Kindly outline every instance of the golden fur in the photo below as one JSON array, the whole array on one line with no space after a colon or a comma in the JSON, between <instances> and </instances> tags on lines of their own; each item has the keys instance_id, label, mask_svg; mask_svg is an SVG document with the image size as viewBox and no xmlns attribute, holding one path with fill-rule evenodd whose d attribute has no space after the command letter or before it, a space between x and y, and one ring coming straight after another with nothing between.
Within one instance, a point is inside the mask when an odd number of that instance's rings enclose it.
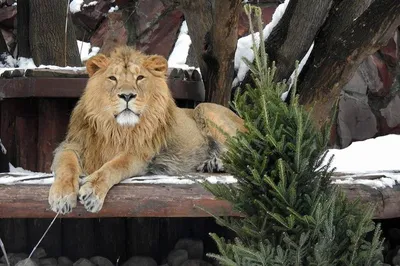
<instances>
[{"instance_id":1,"label":"golden fur","mask_svg":"<svg viewBox=\"0 0 400 266\"><path fill-rule=\"evenodd\" d=\"M55 180L49 192L49 203L54 212L69 213L76 205L78 194L80 200L88 211L97 212L102 208L106 194L112 186L129 177L150 173L179 174L204 168L221 170L219 163L219 156L223 149L224 138L206 122L208 118L226 130L231 136L239 129L243 130L243 121L228 109L214 104L201 104L193 110L181 109L176 106L166 82L167 61L163 57L156 55L146 55L128 47L121 47L112 52L109 57L100 54L89 59L86 65L90 77L84 92L72 113L66 138L55 151L52 169L55 175ZM79 186L79 176L87 176L82 179Z\"/></svg>"}]
</instances>

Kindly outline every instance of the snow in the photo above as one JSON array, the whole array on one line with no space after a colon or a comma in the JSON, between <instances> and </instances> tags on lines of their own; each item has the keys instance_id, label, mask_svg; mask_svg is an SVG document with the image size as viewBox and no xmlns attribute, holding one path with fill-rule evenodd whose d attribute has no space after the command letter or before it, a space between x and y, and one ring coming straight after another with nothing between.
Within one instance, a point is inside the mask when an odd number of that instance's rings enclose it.
<instances>
[{"instance_id":1,"label":"snow","mask_svg":"<svg viewBox=\"0 0 400 266\"><path fill-rule=\"evenodd\" d=\"M70 3L69 8L71 13L76 13L81 11L81 7L84 1L85 0L74 0Z\"/></svg>"},{"instance_id":2,"label":"snow","mask_svg":"<svg viewBox=\"0 0 400 266\"><path fill-rule=\"evenodd\" d=\"M312 51L314 46L314 41L305 55L300 62L298 66L297 73L298 71L297 76L300 74L304 66L307 62L310 55ZM294 70L291 75L289 79L289 85L288 90L281 95L282 102L283 101L285 101L290 90L294 83L294 79L296 75L296 70Z\"/></svg>"},{"instance_id":3,"label":"snow","mask_svg":"<svg viewBox=\"0 0 400 266\"><path fill-rule=\"evenodd\" d=\"M232 87L238 85L244 78L249 69L249 68L243 60L243 58L247 58L251 63L254 59L254 54L252 49L253 43L253 38L251 34L242 37L238 40L236 52L235 53L234 66L237 71L237 75L232 83ZM266 25L263 30L263 39L266 40L274 28L282 17L285 11L290 0L285 0L284 3L280 4L276 9L272 17L271 22ZM256 46L258 47L260 42L260 37L259 32L254 33L254 38Z\"/></svg>"},{"instance_id":4,"label":"snow","mask_svg":"<svg viewBox=\"0 0 400 266\"><path fill-rule=\"evenodd\" d=\"M99 52L100 48L98 47L93 46L93 48L89 42L83 42L78 40L77 43L78 48L80 55L82 63L83 62L87 60L91 57L95 55Z\"/></svg>"},{"instance_id":5,"label":"snow","mask_svg":"<svg viewBox=\"0 0 400 266\"><path fill-rule=\"evenodd\" d=\"M0 151L4 154L8 153L7 152L7 151L2 142L0 138Z\"/></svg>"},{"instance_id":6,"label":"snow","mask_svg":"<svg viewBox=\"0 0 400 266\"><path fill-rule=\"evenodd\" d=\"M108 13L112 13L119 10L119 8L117 4L115 7L110 7L110 10L109 8Z\"/></svg>"},{"instance_id":7,"label":"snow","mask_svg":"<svg viewBox=\"0 0 400 266\"><path fill-rule=\"evenodd\" d=\"M395 153L400 150L400 135L394 135L392 134L363 141L353 142L351 145L344 149L329 149L328 157L334 154L333 164L337 172L354 173L374 172L400 170L400 163L399 159Z\"/></svg>"},{"instance_id":8,"label":"snow","mask_svg":"<svg viewBox=\"0 0 400 266\"><path fill-rule=\"evenodd\" d=\"M85 8L86 7L93 6L97 5L98 1L93 1L87 4L84 4L83 7Z\"/></svg>"},{"instance_id":9,"label":"snow","mask_svg":"<svg viewBox=\"0 0 400 266\"><path fill-rule=\"evenodd\" d=\"M188 33L188 28L186 20L181 24L180 31L176 42L175 43L173 50L170 55L168 59L168 66L171 68L176 68L186 70L192 69L196 69L200 74L200 70L201 69L186 65L186 61L188 56L190 46L192 42L190 37Z\"/></svg>"},{"instance_id":10,"label":"snow","mask_svg":"<svg viewBox=\"0 0 400 266\"><path fill-rule=\"evenodd\" d=\"M397 156L394 152L400 151L400 135L389 135L363 141L355 142L345 149L329 149L325 163L327 163L330 157L334 155L331 167L335 167L335 172L341 175L336 175L332 177L332 183L337 184L361 184L376 188L392 187L400 182L400 164ZM176 185L200 183L206 180L212 183L221 183L230 184L238 182L234 177L228 174L205 175L198 173L179 176L153 175L129 178L121 183L136 184L165 184ZM0 174L0 184L50 184L54 181L53 174L32 172L10 165L10 173Z\"/></svg>"},{"instance_id":11,"label":"snow","mask_svg":"<svg viewBox=\"0 0 400 266\"><path fill-rule=\"evenodd\" d=\"M353 142L351 145L344 149L330 149L328 152L327 161L333 154L334 156L332 166L336 168L335 171L342 173L352 173L340 179L335 179L333 183L340 184L364 184L376 188L391 187L400 181L400 164L396 153L400 148L400 135L387 135L363 141ZM365 177L378 175L383 177L375 179L355 179L356 175Z\"/></svg>"}]
</instances>

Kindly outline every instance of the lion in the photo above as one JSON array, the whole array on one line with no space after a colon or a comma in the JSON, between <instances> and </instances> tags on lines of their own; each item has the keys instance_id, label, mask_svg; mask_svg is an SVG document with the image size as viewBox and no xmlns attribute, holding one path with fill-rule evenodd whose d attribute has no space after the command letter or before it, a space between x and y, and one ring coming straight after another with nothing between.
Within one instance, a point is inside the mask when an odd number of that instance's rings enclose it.
<instances>
[{"instance_id":1,"label":"lion","mask_svg":"<svg viewBox=\"0 0 400 266\"><path fill-rule=\"evenodd\" d=\"M48 200L52 211L64 214L71 212L79 199L88 212L97 212L101 210L108 191L115 185L127 178L149 174L179 175L199 171L217 172L224 170L220 157L226 150L226 136L234 136L238 130L244 130L243 120L228 108L213 103L201 103L193 109L185 109L177 107L166 82L167 60L159 55L147 55L127 46L117 48L108 56L101 54L92 57L85 63L89 77L87 84L71 115L67 133L63 142L56 148L51 168L55 178L49 192Z\"/></svg>"}]
</instances>

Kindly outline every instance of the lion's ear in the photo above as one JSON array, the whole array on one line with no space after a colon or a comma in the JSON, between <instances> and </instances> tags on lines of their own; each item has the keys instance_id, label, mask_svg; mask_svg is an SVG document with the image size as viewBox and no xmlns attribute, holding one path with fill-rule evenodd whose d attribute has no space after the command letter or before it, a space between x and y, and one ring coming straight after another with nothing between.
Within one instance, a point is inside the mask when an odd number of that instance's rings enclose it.
<instances>
[{"instance_id":1,"label":"lion's ear","mask_svg":"<svg viewBox=\"0 0 400 266\"><path fill-rule=\"evenodd\" d=\"M107 67L109 62L109 58L103 54L98 54L92 57L87 60L86 65L87 71L89 75L89 77L93 76L98 70L102 68Z\"/></svg>"},{"instance_id":2,"label":"lion's ear","mask_svg":"<svg viewBox=\"0 0 400 266\"><path fill-rule=\"evenodd\" d=\"M164 76L167 72L168 67L168 63L166 59L162 56L158 55L152 55L147 57L143 64L144 67L146 68L155 75L160 76Z\"/></svg>"}]
</instances>

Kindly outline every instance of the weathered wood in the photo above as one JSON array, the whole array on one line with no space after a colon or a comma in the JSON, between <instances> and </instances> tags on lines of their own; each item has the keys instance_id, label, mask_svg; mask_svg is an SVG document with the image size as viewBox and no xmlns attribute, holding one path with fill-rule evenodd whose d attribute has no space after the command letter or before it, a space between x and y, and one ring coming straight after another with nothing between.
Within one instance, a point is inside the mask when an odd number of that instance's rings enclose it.
<instances>
[{"instance_id":1,"label":"weathered wood","mask_svg":"<svg viewBox=\"0 0 400 266\"><path fill-rule=\"evenodd\" d=\"M45 78L24 78L4 79L0 79L0 99L33 97L37 98L46 97L79 98L81 95L87 83L87 78L55 78L47 77ZM199 81L188 81L173 79L168 79L167 82L172 94L175 99L180 99L200 101L204 101L205 95L203 82Z\"/></svg>"},{"instance_id":2,"label":"weathered wood","mask_svg":"<svg viewBox=\"0 0 400 266\"><path fill-rule=\"evenodd\" d=\"M68 2L64 1L42 0L29 0L29 38L32 57L36 65L78 66L82 65L78 50L74 28L69 11L67 14ZM68 22L66 25L66 19L67 18ZM66 27L67 25L67 30L65 34Z\"/></svg>"},{"instance_id":3,"label":"weathered wood","mask_svg":"<svg viewBox=\"0 0 400 266\"><path fill-rule=\"evenodd\" d=\"M60 241L62 237L62 219L57 219L53 224L42 241L40 245L46 252L50 257L58 257L63 255L62 250L62 241ZM34 248L50 224L53 219L38 219L27 219L28 249L30 252Z\"/></svg>"},{"instance_id":4,"label":"weathered wood","mask_svg":"<svg viewBox=\"0 0 400 266\"><path fill-rule=\"evenodd\" d=\"M74 70L62 69L46 69L42 68L44 69L27 69L25 72L25 76L28 77L52 77L73 78L88 78L88 74L85 68L81 70L79 69Z\"/></svg>"},{"instance_id":5,"label":"weathered wood","mask_svg":"<svg viewBox=\"0 0 400 266\"><path fill-rule=\"evenodd\" d=\"M129 254L134 254L140 256L149 256L154 258L159 261L161 260L157 257L162 249L165 249L165 247L160 245L160 240L165 237L166 231L162 232L162 230L159 218L148 217L144 218L132 218L127 220L127 252ZM173 230L172 228L169 229Z\"/></svg>"},{"instance_id":6,"label":"weathered wood","mask_svg":"<svg viewBox=\"0 0 400 266\"><path fill-rule=\"evenodd\" d=\"M66 256L72 260L75 261L80 258L84 257L89 258L95 255L95 244L94 219L64 219L62 226L63 229L62 234L62 245L64 256Z\"/></svg>"},{"instance_id":7,"label":"weathered wood","mask_svg":"<svg viewBox=\"0 0 400 266\"><path fill-rule=\"evenodd\" d=\"M28 245L27 226L26 219L0 219L0 237L4 243L7 243L6 249L8 253L13 253L26 252Z\"/></svg>"},{"instance_id":8,"label":"weathered wood","mask_svg":"<svg viewBox=\"0 0 400 266\"><path fill-rule=\"evenodd\" d=\"M353 7L353 10L361 9L360 6L364 6L363 1L343 1L341 6L333 8L334 13L329 16L338 16L337 20L342 21L344 17L349 17L344 20L350 22L338 28L335 19L331 20L328 18L324 26L317 36L313 50L307 63L301 72L297 89L300 95L299 102L313 109L312 115L315 121L321 125L331 118L331 109L339 97L342 88L350 79L360 64L365 58L378 50L381 46L385 45L388 40L393 34L394 30L400 25L400 1L383 0L374 2L358 17L356 17L346 9L356 4L360 7ZM338 34L331 35L331 30Z\"/></svg>"},{"instance_id":9,"label":"weathered wood","mask_svg":"<svg viewBox=\"0 0 400 266\"><path fill-rule=\"evenodd\" d=\"M156 185L120 184L113 187L107 196L102 210L98 213L88 213L80 203L70 214L61 217L70 218L119 217L209 217L210 215L197 207L203 208L216 215L223 216L237 216L240 214L233 211L231 204L223 200L215 199L213 195L207 191L199 184L189 185ZM56 214L50 210L47 198L49 189L49 185L0 185L0 218L53 218Z\"/></svg>"},{"instance_id":10,"label":"weathered wood","mask_svg":"<svg viewBox=\"0 0 400 266\"><path fill-rule=\"evenodd\" d=\"M37 153L38 151L37 160L37 168L39 172L51 172L51 165L53 157L53 153L56 148L63 140L67 131L68 122L71 110L68 109L68 101L57 101L53 99L40 99L39 103L38 120L38 132Z\"/></svg>"},{"instance_id":11,"label":"weathered wood","mask_svg":"<svg viewBox=\"0 0 400 266\"><path fill-rule=\"evenodd\" d=\"M16 117L15 126L16 157L16 165L25 169L28 169L32 171L37 171L37 157L32 155L37 153L38 126L38 121L37 116L32 115L30 116L20 116Z\"/></svg>"},{"instance_id":12,"label":"weathered wood","mask_svg":"<svg viewBox=\"0 0 400 266\"><path fill-rule=\"evenodd\" d=\"M241 1L235 0L221 0L213 2L202 0L195 1L181 0L180 3L188 25L189 32L201 71L206 93L206 101L220 104L228 106L231 94L231 85L234 74L234 67L233 60L235 53L237 42L237 31Z\"/></svg>"},{"instance_id":13,"label":"weathered wood","mask_svg":"<svg viewBox=\"0 0 400 266\"><path fill-rule=\"evenodd\" d=\"M116 265L116 262L119 258L119 262L124 261L128 258L127 251L128 232L127 227L127 223L126 219L122 218L103 218L101 219L95 219L94 222L95 247L96 255L100 255L107 258ZM134 230L142 230L142 228L137 228Z\"/></svg>"}]
</instances>

